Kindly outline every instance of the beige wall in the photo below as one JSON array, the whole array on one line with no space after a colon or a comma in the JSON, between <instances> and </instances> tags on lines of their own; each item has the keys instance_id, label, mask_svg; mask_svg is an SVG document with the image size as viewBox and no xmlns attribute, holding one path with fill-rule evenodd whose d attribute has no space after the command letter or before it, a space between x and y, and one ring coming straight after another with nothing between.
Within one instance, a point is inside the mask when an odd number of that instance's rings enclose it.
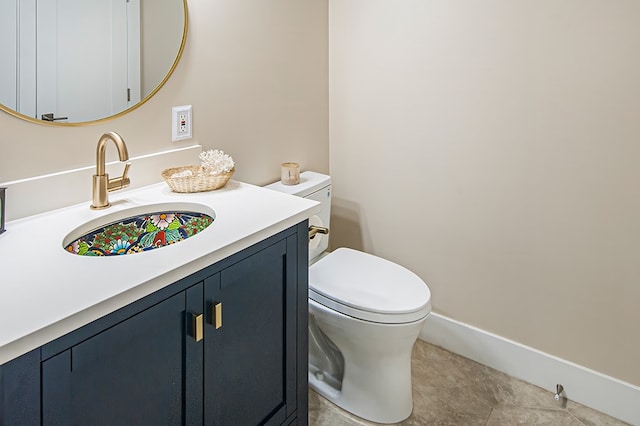
<instances>
[{"instance_id":1,"label":"beige wall","mask_svg":"<svg viewBox=\"0 0 640 426\"><path fill-rule=\"evenodd\" d=\"M329 2L330 68L330 162L334 185L333 244L361 248L404 264L424 278L432 290L434 311L640 386L640 307L640 2L631 0L612 2L596 0L536 1L495 0L479 2L456 0L352 0Z\"/></svg>"},{"instance_id":2,"label":"beige wall","mask_svg":"<svg viewBox=\"0 0 640 426\"><path fill-rule=\"evenodd\" d=\"M323 0L304 2L293 0L274 0L267 2L251 0L209 0L205 1L189 1L189 27L188 42L181 61L168 83L146 104L123 117L100 124L74 128L52 127L25 122L0 111L0 182L60 171L94 164L96 142L103 131L116 130L126 139L131 157L199 143L206 149L219 148L232 155L238 164L235 178L251 183L264 184L279 178L279 164L284 161L299 161L303 168L328 172L327 1ZM193 140L177 143L171 142L171 106L193 104ZM108 155L115 160L115 149L108 148ZM64 188L60 190L55 196L64 196Z\"/></svg>"}]
</instances>

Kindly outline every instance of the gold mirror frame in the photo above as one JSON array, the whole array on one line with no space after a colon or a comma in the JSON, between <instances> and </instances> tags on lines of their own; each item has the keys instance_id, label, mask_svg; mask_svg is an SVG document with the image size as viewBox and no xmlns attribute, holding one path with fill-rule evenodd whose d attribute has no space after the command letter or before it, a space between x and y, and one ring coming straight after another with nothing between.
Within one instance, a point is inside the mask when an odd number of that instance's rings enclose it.
<instances>
[{"instance_id":1,"label":"gold mirror frame","mask_svg":"<svg viewBox=\"0 0 640 426\"><path fill-rule=\"evenodd\" d=\"M188 15L187 0L183 0L184 26L180 48L172 65L167 74L157 87L138 103L114 115L90 121L65 123L66 122L52 122L44 120L39 120L33 117L28 116L7 107L0 103L0 110L20 119L30 122L48 126L67 127L75 127L92 125L108 121L122 116L136 109L144 104L156 94L164 85L173 73L181 58L186 43L188 28Z\"/></svg>"}]
</instances>

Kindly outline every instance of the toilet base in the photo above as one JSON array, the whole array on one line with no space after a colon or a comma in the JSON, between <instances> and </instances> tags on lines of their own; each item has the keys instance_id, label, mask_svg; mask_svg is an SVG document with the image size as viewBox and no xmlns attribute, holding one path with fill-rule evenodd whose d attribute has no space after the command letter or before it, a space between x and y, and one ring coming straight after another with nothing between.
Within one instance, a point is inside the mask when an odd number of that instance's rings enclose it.
<instances>
[{"instance_id":1,"label":"toilet base","mask_svg":"<svg viewBox=\"0 0 640 426\"><path fill-rule=\"evenodd\" d=\"M346 389L346 393L337 390L326 382L317 379L316 374L309 372L309 384L311 388L328 400L341 408L361 418L378 423L387 424L398 423L408 418L412 414L413 405L410 381L395 389L399 392L394 393L396 394L389 393L385 395L371 395L371 389L357 389L348 383L344 383Z\"/></svg>"},{"instance_id":2,"label":"toilet base","mask_svg":"<svg viewBox=\"0 0 640 426\"><path fill-rule=\"evenodd\" d=\"M411 355L413 347L426 318L411 323L399 324L388 324L372 323L345 316L315 302L310 299L310 312L313 316L310 321L315 323L340 351L344 359L344 373L342 377L334 377L330 374L326 374L313 364L309 365L309 385L323 397L347 411L367 420L379 423L396 423L404 420L411 415L413 407L411 377Z\"/></svg>"}]
</instances>

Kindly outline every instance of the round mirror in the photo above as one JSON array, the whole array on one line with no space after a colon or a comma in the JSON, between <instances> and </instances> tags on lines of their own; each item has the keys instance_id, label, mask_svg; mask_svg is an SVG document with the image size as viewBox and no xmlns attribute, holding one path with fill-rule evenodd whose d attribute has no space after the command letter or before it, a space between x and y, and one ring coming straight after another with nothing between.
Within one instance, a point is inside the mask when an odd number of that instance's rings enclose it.
<instances>
[{"instance_id":1,"label":"round mirror","mask_svg":"<svg viewBox=\"0 0 640 426\"><path fill-rule=\"evenodd\" d=\"M0 76L0 109L19 118L38 123L72 126L91 124L120 116L140 106L154 95L170 77L180 58L186 41L187 27L187 0L0 0Z\"/></svg>"}]
</instances>

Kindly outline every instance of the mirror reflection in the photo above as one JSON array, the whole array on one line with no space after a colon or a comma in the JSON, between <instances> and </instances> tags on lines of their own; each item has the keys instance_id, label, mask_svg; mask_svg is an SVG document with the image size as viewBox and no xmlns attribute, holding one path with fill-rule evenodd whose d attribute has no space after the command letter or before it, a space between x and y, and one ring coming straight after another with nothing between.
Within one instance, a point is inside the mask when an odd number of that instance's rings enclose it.
<instances>
[{"instance_id":1,"label":"mirror reflection","mask_svg":"<svg viewBox=\"0 0 640 426\"><path fill-rule=\"evenodd\" d=\"M59 123L84 123L111 117L140 105L156 92L173 70L182 50L186 31L186 0L0 0L0 86L0 107L8 112L26 119Z\"/></svg>"}]
</instances>

